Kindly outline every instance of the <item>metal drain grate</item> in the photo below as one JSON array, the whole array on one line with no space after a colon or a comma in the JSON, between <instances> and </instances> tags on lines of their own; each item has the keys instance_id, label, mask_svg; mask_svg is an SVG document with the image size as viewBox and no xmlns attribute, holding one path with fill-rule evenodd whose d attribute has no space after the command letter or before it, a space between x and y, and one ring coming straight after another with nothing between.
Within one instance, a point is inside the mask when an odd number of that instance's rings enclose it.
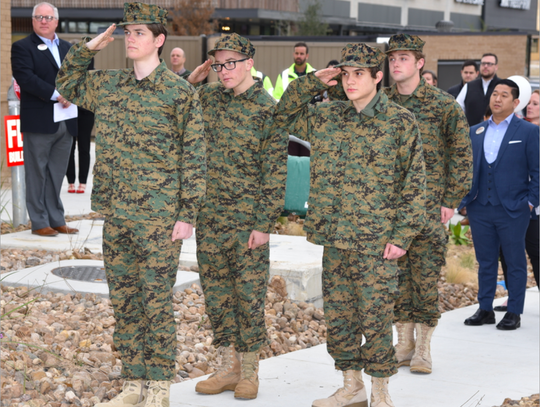
<instances>
[{"instance_id":1,"label":"metal drain grate","mask_svg":"<svg viewBox=\"0 0 540 407\"><path fill-rule=\"evenodd\" d=\"M53 269L52 273L57 276L63 278L80 281L100 283L106 283L106 276L104 267L92 266L71 266L67 267L61 267Z\"/></svg>"}]
</instances>

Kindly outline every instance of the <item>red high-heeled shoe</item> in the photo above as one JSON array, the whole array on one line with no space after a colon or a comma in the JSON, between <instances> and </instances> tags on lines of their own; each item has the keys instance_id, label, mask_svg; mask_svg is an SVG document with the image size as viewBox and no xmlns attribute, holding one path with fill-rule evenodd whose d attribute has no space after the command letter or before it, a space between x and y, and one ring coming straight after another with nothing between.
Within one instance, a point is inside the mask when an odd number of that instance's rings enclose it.
<instances>
[{"instance_id":1,"label":"red high-heeled shoe","mask_svg":"<svg viewBox=\"0 0 540 407\"><path fill-rule=\"evenodd\" d=\"M68 184L68 188L67 192L70 193L76 193L75 184Z\"/></svg>"},{"instance_id":2,"label":"red high-heeled shoe","mask_svg":"<svg viewBox=\"0 0 540 407\"><path fill-rule=\"evenodd\" d=\"M86 185L87 184L79 184L79 186L76 192L78 193L76 194L80 194L85 193Z\"/></svg>"}]
</instances>

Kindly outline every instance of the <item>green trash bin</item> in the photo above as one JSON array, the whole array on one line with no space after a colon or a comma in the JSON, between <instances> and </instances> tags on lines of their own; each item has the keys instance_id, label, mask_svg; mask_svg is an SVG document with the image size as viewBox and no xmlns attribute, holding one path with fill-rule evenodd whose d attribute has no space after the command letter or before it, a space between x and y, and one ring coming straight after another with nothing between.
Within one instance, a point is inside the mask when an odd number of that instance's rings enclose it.
<instances>
[{"instance_id":1,"label":"green trash bin","mask_svg":"<svg viewBox=\"0 0 540 407\"><path fill-rule=\"evenodd\" d=\"M286 214L293 213L302 217L305 217L308 208L307 203L309 195L310 185L310 157L299 157L288 155L287 170L286 193L284 210Z\"/></svg>"}]
</instances>

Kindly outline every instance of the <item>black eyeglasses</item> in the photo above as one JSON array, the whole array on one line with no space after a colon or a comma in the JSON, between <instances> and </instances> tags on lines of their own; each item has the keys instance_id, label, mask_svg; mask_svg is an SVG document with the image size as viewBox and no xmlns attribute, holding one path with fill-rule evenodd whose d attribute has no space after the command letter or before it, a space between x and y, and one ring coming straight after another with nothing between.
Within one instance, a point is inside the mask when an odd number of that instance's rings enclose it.
<instances>
[{"instance_id":1,"label":"black eyeglasses","mask_svg":"<svg viewBox=\"0 0 540 407\"><path fill-rule=\"evenodd\" d=\"M51 22L51 21L56 18L53 16L48 16L36 15L32 18L39 22L41 22L43 19L47 21L45 22Z\"/></svg>"},{"instance_id":2,"label":"black eyeglasses","mask_svg":"<svg viewBox=\"0 0 540 407\"><path fill-rule=\"evenodd\" d=\"M214 72L221 72L224 67L227 70L232 70L236 68L236 63L238 62L242 62L247 60L251 58L244 58L244 59L233 61L228 61L223 64L212 64L211 67Z\"/></svg>"},{"instance_id":3,"label":"black eyeglasses","mask_svg":"<svg viewBox=\"0 0 540 407\"><path fill-rule=\"evenodd\" d=\"M487 62L481 62L481 64L479 65L486 66L490 67L496 65L495 63Z\"/></svg>"}]
</instances>

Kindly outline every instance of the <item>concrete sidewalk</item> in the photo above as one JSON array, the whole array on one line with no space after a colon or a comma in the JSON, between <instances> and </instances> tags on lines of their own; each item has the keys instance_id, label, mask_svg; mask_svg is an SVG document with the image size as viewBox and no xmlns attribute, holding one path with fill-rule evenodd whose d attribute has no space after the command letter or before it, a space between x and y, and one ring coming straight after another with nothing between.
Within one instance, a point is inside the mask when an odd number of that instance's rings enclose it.
<instances>
[{"instance_id":1,"label":"concrete sidewalk","mask_svg":"<svg viewBox=\"0 0 540 407\"><path fill-rule=\"evenodd\" d=\"M65 215L74 216L79 216L91 213L90 197L93 181L93 175L92 171L95 161L95 145L92 141L90 155L91 155L90 170L87 181L86 192L83 194L71 194L67 192L68 187L67 178L64 177L60 196L64 207ZM11 189L2 189L2 206L5 210L0 214L2 221L11 223L13 218L12 197ZM78 176L78 155L76 151L75 156L76 172ZM78 186L78 179L76 182L76 186Z\"/></svg>"},{"instance_id":2,"label":"concrete sidewalk","mask_svg":"<svg viewBox=\"0 0 540 407\"><path fill-rule=\"evenodd\" d=\"M500 406L507 397L517 399L539 392L539 292L535 287L527 291L525 311L522 317L522 327L514 331L499 331L492 325L473 327L464 325L463 321L477 310L477 305L444 313L433 336L432 343L433 373L429 375L411 374L408 367L399 368L399 373L391 378L389 388L395 407L485 407ZM332 358L328 355L325 344L311 348L260 361L260 389L258 398L254 401L236 400L229 391L213 396L196 394L195 384L209 376L171 385L171 407L190 406L195 407L237 407L251 405L258 407L310 407L313 400L328 397L343 384L341 373L335 371ZM371 385L369 376L364 376L369 398ZM504 297L495 301L496 305L502 304ZM504 313L497 313L497 321L503 317Z\"/></svg>"},{"instance_id":3,"label":"concrete sidewalk","mask_svg":"<svg viewBox=\"0 0 540 407\"><path fill-rule=\"evenodd\" d=\"M292 300L311 302L318 307L322 307L322 288L321 284L322 262L322 247L308 243L304 237L275 235L271 235L270 242L270 276L279 275L285 279L289 296ZM18 248L60 251L88 249L94 253L102 253L102 237L103 221L97 220L81 220L67 223L71 227L79 228L79 233L75 235L60 235L53 237L43 237L31 234L29 230L0 236L2 248ZM47 291L71 292L69 287L73 287L72 280L66 281L52 275L51 271L65 262L47 264L25 269L3 276L3 284L16 286L23 285L34 287L39 287L43 281L47 281ZM183 241L179 262L181 266L188 267L197 266L195 236ZM199 284L199 277L197 273L179 270L174 290L185 289L193 283ZM77 286L77 292L86 293L88 292L108 296L107 286L99 283L88 282ZM69 265L87 265L83 260L72 260ZM98 262L102 266L104 262Z\"/></svg>"}]
</instances>

